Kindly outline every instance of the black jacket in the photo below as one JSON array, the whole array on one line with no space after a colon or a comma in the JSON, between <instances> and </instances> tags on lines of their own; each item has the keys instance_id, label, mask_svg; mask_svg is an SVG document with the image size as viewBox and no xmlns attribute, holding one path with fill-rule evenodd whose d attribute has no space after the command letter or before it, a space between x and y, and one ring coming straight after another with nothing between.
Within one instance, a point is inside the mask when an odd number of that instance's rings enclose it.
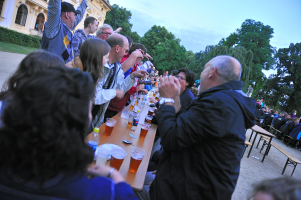
<instances>
[{"instance_id":1,"label":"black jacket","mask_svg":"<svg viewBox=\"0 0 301 200\"><path fill-rule=\"evenodd\" d=\"M150 189L151 199L156 200L181 199L188 200L192 199L217 200L230 200L236 185L240 169L240 162L243 154L246 129L254 126L255 114L255 101L252 99L242 94L242 82L238 81L228 82L203 92L193 100L187 111L181 114L177 117L173 106L163 105L156 113L158 120L158 128L161 134L161 142L163 149L155 179Z\"/></svg>"},{"instance_id":2,"label":"black jacket","mask_svg":"<svg viewBox=\"0 0 301 200\"><path fill-rule=\"evenodd\" d=\"M286 123L287 121L287 119L282 116L281 116L276 119L278 120L275 120L274 124L274 128L278 130L280 130L280 127Z\"/></svg>"}]
</instances>

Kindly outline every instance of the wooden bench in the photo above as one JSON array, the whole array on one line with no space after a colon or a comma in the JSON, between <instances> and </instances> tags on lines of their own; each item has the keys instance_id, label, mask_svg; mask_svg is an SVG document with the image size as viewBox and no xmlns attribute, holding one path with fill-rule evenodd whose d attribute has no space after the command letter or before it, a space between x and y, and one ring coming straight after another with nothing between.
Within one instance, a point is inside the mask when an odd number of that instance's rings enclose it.
<instances>
[{"instance_id":1,"label":"wooden bench","mask_svg":"<svg viewBox=\"0 0 301 200\"><path fill-rule=\"evenodd\" d=\"M278 150L282 153L288 158L285 164L284 168L282 172L282 176L288 164L289 165L293 165L294 167L294 168L291 175L292 176L294 172L297 165L297 164L301 164L301 161L296 158L289 153L278 145L276 143L272 142L271 141L271 146L275 147ZM261 149L262 150L265 144L266 145L268 143L269 139L270 138L264 138L264 143ZM271 147L266 147L269 148Z\"/></svg>"},{"instance_id":2,"label":"wooden bench","mask_svg":"<svg viewBox=\"0 0 301 200\"><path fill-rule=\"evenodd\" d=\"M247 140L245 140L245 149L243 154L243 156L248 146L252 146L252 144Z\"/></svg>"},{"instance_id":3,"label":"wooden bench","mask_svg":"<svg viewBox=\"0 0 301 200\"><path fill-rule=\"evenodd\" d=\"M277 129L276 129L272 126L268 125L270 128L270 132L276 136L278 137L278 135L281 135L281 131Z\"/></svg>"},{"instance_id":4,"label":"wooden bench","mask_svg":"<svg viewBox=\"0 0 301 200\"><path fill-rule=\"evenodd\" d=\"M289 136L290 135L286 135L284 136L285 138L283 141L285 145L285 141L287 141L286 144L287 147L291 142L292 140L293 144L293 147L297 147L296 146L298 140Z\"/></svg>"}]
</instances>

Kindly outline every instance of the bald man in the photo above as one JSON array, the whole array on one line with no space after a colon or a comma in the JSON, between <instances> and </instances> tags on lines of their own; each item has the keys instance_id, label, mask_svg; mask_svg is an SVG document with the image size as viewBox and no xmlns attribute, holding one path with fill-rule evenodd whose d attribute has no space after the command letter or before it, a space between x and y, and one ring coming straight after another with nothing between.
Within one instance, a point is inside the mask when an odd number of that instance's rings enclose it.
<instances>
[{"instance_id":1,"label":"bald man","mask_svg":"<svg viewBox=\"0 0 301 200\"><path fill-rule=\"evenodd\" d=\"M124 94L134 85L136 77L143 77L147 72L142 70L133 72L132 74L124 78L124 72L120 64L121 58L127 53L129 49L129 45L128 41L126 37L120 34L115 33L109 36L106 40L111 47L109 54L109 61L104 67L105 77L98 82L96 88L94 103L92 111L93 120L92 123L93 128L98 127L104 123L104 115L106 111L109 104L110 100L116 97L120 99L123 98Z\"/></svg>"},{"instance_id":2,"label":"bald man","mask_svg":"<svg viewBox=\"0 0 301 200\"><path fill-rule=\"evenodd\" d=\"M178 79L172 76L164 77L159 84L160 97L164 97L159 101L161 105L156 114L158 121L158 128L160 133L163 150L158 166L155 178L150 188L150 196L152 200L168 199L230 200L238 178L240 169L240 162L243 155L246 129L254 126L255 114L255 101L245 95L242 91L242 83L240 79L242 69L240 63L235 58L228 56L218 56L208 62L200 76L201 82L200 94L191 104L186 112L177 114L181 107L180 100L180 94L181 86Z\"/></svg>"}]
</instances>

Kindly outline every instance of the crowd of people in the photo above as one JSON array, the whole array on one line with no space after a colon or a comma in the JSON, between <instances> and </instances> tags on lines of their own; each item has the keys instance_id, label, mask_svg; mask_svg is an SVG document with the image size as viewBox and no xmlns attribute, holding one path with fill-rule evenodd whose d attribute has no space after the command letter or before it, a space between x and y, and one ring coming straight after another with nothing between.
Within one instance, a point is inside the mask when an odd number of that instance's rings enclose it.
<instances>
[{"instance_id":1,"label":"crowd of people","mask_svg":"<svg viewBox=\"0 0 301 200\"><path fill-rule=\"evenodd\" d=\"M23 59L16 71L6 82L0 94L0 199L139 199L165 200L184 199L230 199L235 188L240 170L240 163L244 152L245 130L253 126L256 118L263 119L264 124L273 116L271 122L275 125L283 119L288 119L287 114L282 112L274 121L274 110L265 114L256 105L255 101L243 93L240 79L242 68L238 60L230 56L218 56L209 61L200 75L201 80L199 90L194 87L195 73L185 68L172 71L170 76L167 70L160 77L159 72L151 62L152 58L143 44L135 43L129 37L119 34L120 28L114 31L110 25L105 24L98 28L96 18L88 17L84 20L84 29L72 32L83 17L87 6L87 0L83 0L76 11L72 4L58 0L48 0L48 17L46 22L40 51L32 52ZM152 175L151 179L146 178L144 190L134 192L118 171L108 166L100 164L89 167L93 160L94 154L93 150L85 141L86 136L96 127L102 126L106 118L111 118L123 109L132 95L138 93L146 93L154 87L158 88L160 100L149 98L158 108L152 122L158 125L155 141L160 139L162 148L151 159L148 171ZM270 193L276 199L275 194L262 187L256 187L255 197L260 192ZM300 183L292 192L300 192ZM96 32L96 36L90 35Z\"/></svg>"},{"instance_id":2,"label":"crowd of people","mask_svg":"<svg viewBox=\"0 0 301 200\"><path fill-rule=\"evenodd\" d=\"M299 149L301 148L301 144L300 140L301 136L301 128L300 119L297 115L297 110L293 110L292 112L288 114L287 112L274 110L267 107L264 107L263 100L264 99L261 99L256 101L256 116L257 124L266 129L266 130L270 130L272 126L273 128L276 132L275 133L277 137L278 138L284 140L284 142L289 143ZM273 130L270 131L274 132Z\"/></svg>"}]
</instances>

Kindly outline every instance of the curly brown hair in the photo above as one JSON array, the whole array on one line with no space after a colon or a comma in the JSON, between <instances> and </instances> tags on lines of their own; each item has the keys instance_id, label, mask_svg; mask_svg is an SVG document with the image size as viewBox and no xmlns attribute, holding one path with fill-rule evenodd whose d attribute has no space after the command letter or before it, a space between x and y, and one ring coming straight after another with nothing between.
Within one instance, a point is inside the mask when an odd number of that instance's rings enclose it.
<instances>
[{"instance_id":1,"label":"curly brown hair","mask_svg":"<svg viewBox=\"0 0 301 200\"><path fill-rule=\"evenodd\" d=\"M4 108L2 115L2 125L0 129L0 162L2 166L12 170L16 174L26 174L25 180L38 180L41 184L60 173L73 173L86 170L87 165L91 163L93 159L93 150L85 142L85 133L90 123L89 116L89 107L94 94L93 82L89 73L83 73L76 69L69 69L63 66L52 67L36 73L29 79L22 81L10 97L7 104Z\"/></svg>"}]
</instances>

